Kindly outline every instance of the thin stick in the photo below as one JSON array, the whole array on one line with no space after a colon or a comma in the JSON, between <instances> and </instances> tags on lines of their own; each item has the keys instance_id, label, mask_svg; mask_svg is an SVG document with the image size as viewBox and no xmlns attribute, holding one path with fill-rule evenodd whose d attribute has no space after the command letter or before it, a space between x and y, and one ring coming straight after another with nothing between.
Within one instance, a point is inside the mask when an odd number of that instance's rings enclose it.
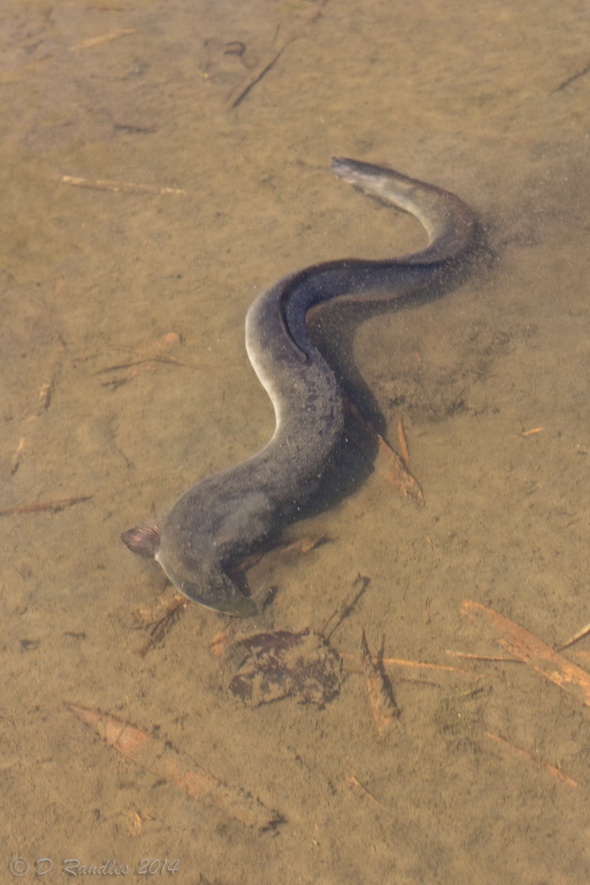
<instances>
[{"instance_id":1,"label":"thin stick","mask_svg":"<svg viewBox=\"0 0 590 885\"><path fill-rule=\"evenodd\" d=\"M367 799L384 808L385 807L384 803L377 799L358 779L353 773L346 780L346 785L357 790L364 799Z\"/></svg>"},{"instance_id":2,"label":"thin stick","mask_svg":"<svg viewBox=\"0 0 590 885\"><path fill-rule=\"evenodd\" d=\"M181 366L199 370L205 370L204 366L184 361L171 356L161 355L152 355L152 356L136 360L130 362L106 367L95 372L95 375L105 374L130 368L136 367L140 365L156 362Z\"/></svg>"},{"instance_id":3,"label":"thin stick","mask_svg":"<svg viewBox=\"0 0 590 885\"><path fill-rule=\"evenodd\" d=\"M546 770L563 783L576 788L579 784L571 778L563 774L560 770L544 760L538 758L525 749L514 744L501 737L489 732L484 732L486 737L507 748L526 759L538 765Z\"/></svg>"},{"instance_id":4,"label":"thin stick","mask_svg":"<svg viewBox=\"0 0 590 885\"><path fill-rule=\"evenodd\" d=\"M63 183L79 187L102 191L116 192L136 194L146 194L165 195L169 194L186 195L187 191L183 189L166 187L161 187L143 184L113 180L89 179L67 175L63 175L59 180Z\"/></svg>"},{"instance_id":5,"label":"thin stick","mask_svg":"<svg viewBox=\"0 0 590 885\"><path fill-rule=\"evenodd\" d=\"M161 644L172 628L177 621L186 610L188 606L188 599L182 596L175 596L163 615L152 625L149 638L139 650L139 654L143 657L150 651L157 646Z\"/></svg>"},{"instance_id":6,"label":"thin stick","mask_svg":"<svg viewBox=\"0 0 590 885\"><path fill-rule=\"evenodd\" d=\"M5 516L17 514L25 514L42 512L46 511L59 512L71 506L88 501L94 496L90 495L88 496L81 496L64 499L17 506L0 510L0 516Z\"/></svg>"},{"instance_id":7,"label":"thin stick","mask_svg":"<svg viewBox=\"0 0 590 885\"><path fill-rule=\"evenodd\" d=\"M436 664L427 662L390 658L382 658L382 664L389 666L397 666L421 669L426 669L447 672L453 672L467 675L471 675L469 671L463 668L457 668L452 666Z\"/></svg>"},{"instance_id":8,"label":"thin stick","mask_svg":"<svg viewBox=\"0 0 590 885\"><path fill-rule=\"evenodd\" d=\"M285 539L282 543L276 544L282 554L297 553L306 554L323 544L329 539L326 533L316 533L318 534L305 536L294 540Z\"/></svg>"},{"instance_id":9,"label":"thin stick","mask_svg":"<svg viewBox=\"0 0 590 885\"><path fill-rule=\"evenodd\" d=\"M376 433L378 444L378 453L374 463L376 471L382 475L388 482L400 491L403 497L411 499L422 505L424 497L421 487L415 478L408 470L403 461L380 435Z\"/></svg>"},{"instance_id":10,"label":"thin stick","mask_svg":"<svg viewBox=\"0 0 590 885\"><path fill-rule=\"evenodd\" d=\"M11 474L15 474L18 469L20 463L20 459L24 449L25 445L26 437L21 437L14 453L11 460Z\"/></svg>"},{"instance_id":11,"label":"thin stick","mask_svg":"<svg viewBox=\"0 0 590 885\"><path fill-rule=\"evenodd\" d=\"M334 611L329 617L320 631L320 635L325 639L328 640L343 621L352 611L355 605L365 592L371 582L370 578L359 573L353 583L353 591L339 608ZM335 622L328 633L328 625L333 621ZM360 586L359 590L354 589L358 586Z\"/></svg>"},{"instance_id":12,"label":"thin stick","mask_svg":"<svg viewBox=\"0 0 590 885\"><path fill-rule=\"evenodd\" d=\"M400 450L400 458L406 470L409 470L410 460L410 454L402 418L401 415L396 415L396 426Z\"/></svg>"},{"instance_id":13,"label":"thin stick","mask_svg":"<svg viewBox=\"0 0 590 885\"><path fill-rule=\"evenodd\" d=\"M233 93L230 94L229 105L230 109L235 109L246 97L255 85L260 82L276 63L286 48L296 38L292 38L287 41L270 57L265 58L259 66L255 69L241 85L236 95L232 98Z\"/></svg>"},{"instance_id":14,"label":"thin stick","mask_svg":"<svg viewBox=\"0 0 590 885\"><path fill-rule=\"evenodd\" d=\"M125 28L106 33L97 37L92 38L88 38L69 48L68 52L76 52L87 49L135 33L137 29L129 28ZM15 69L10 69L0 73L0 83L7 83L23 77L30 72L36 71L48 61L57 57L59 53L48 53L44 57Z\"/></svg>"},{"instance_id":15,"label":"thin stick","mask_svg":"<svg viewBox=\"0 0 590 885\"><path fill-rule=\"evenodd\" d=\"M473 675L470 671L463 668L459 668L448 665L443 665L427 662L403 659L389 658L381 658L381 663L385 666L394 666L412 669L423 669L436 671L457 673L461 675ZM358 655L351 652L339 652L341 658L345 660L358 660Z\"/></svg>"},{"instance_id":16,"label":"thin stick","mask_svg":"<svg viewBox=\"0 0 590 885\"><path fill-rule=\"evenodd\" d=\"M422 490L416 479L409 471L403 461L380 434L376 430L371 423L367 421L357 408L350 400L346 399L345 404L353 418L361 425L377 447L377 452L373 464L375 471L382 476L400 492L403 497L413 499L419 506L425 502Z\"/></svg>"},{"instance_id":17,"label":"thin stick","mask_svg":"<svg viewBox=\"0 0 590 885\"><path fill-rule=\"evenodd\" d=\"M315 9L307 20L292 36L282 42L280 47L270 54L265 57L261 62L238 87L231 92L228 99L228 105L230 109L236 109L250 92L266 75L275 65L287 47L296 40L302 37L308 27L317 21L322 15L321 9ZM279 25L275 32L273 42L275 42L279 31Z\"/></svg>"},{"instance_id":18,"label":"thin stick","mask_svg":"<svg viewBox=\"0 0 590 885\"><path fill-rule=\"evenodd\" d=\"M584 76L590 72L590 63L582 68L577 72L567 78L563 81L555 88L554 88L550 94L565 90L571 83L580 78Z\"/></svg>"},{"instance_id":19,"label":"thin stick","mask_svg":"<svg viewBox=\"0 0 590 885\"><path fill-rule=\"evenodd\" d=\"M561 645L556 649L558 652L563 650L569 647L578 641L586 636L590 633L590 624L588 624L571 637L571 638Z\"/></svg>"},{"instance_id":20,"label":"thin stick","mask_svg":"<svg viewBox=\"0 0 590 885\"><path fill-rule=\"evenodd\" d=\"M447 650L446 654L457 658L485 662L515 663L522 664L521 660L517 658L509 658L502 656L493 656L491 655L485 656L477 654L451 650Z\"/></svg>"},{"instance_id":21,"label":"thin stick","mask_svg":"<svg viewBox=\"0 0 590 885\"><path fill-rule=\"evenodd\" d=\"M124 28L108 32L96 37L86 39L73 46L70 51L84 50L126 36L136 33L136 29L132 28Z\"/></svg>"}]
</instances>

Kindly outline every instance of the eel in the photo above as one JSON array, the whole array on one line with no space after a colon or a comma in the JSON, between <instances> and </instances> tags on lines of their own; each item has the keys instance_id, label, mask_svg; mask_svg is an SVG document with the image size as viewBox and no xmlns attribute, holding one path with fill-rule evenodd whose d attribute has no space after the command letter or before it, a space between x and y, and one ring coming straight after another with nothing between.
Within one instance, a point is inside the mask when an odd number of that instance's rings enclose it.
<instances>
[{"instance_id":1,"label":"eel","mask_svg":"<svg viewBox=\"0 0 590 885\"><path fill-rule=\"evenodd\" d=\"M246 348L250 362L273 404L277 422L273 437L258 453L236 465L197 482L181 496L160 524L136 527L124 532L121 539L132 552L156 560L174 586L189 599L224 614L245 617L258 613L256 602L240 589L232 572L242 560L279 535L286 525L304 515L305 506L313 500L344 432L344 396L333 370L311 340L306 323L306 315L311 308L336 297L398 301L447 280L472 245L476 216L458 197L440 188L408 177L390 169L345 158L333 158L331 167L338 177L379 201L413 215L427 231L428 244L420 251L397 258L376 261L347 259L313 265L284 277L254 301L246 315Z\"/></svg>"}]
</instances>

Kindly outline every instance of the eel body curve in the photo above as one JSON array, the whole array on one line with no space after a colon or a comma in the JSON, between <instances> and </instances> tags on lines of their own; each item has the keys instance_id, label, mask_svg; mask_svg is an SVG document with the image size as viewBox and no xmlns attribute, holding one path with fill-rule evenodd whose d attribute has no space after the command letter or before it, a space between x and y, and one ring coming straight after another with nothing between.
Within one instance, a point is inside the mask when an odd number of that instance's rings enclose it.
<instances>
[{"instance_id":1,"label":"eel body curve","mask_svg":"<svg viewBox=\"0 0 590 885\"><path fill-rule=\"evenodd\" d=\"M379 261L348 259L318 264L286 276L255 300L246 316L246 346L249 359L274 406L277 425L273 437L261 451L237 465L197 482L180 497L160 525L133 528L123 533L122 540L136 554L155 558L176 588L193 601L220 612L243 617L257 613L256 602L242 593L230 575L233 567L278 534L314 496L344 429L343 395L333 371L313 343L306 327L306 314L312 307L337 297L399 300L444 278L467 251L473 237L475 218L471 210L455 195L386 168L339 157L331 162L336 175L379 201L408 212L419 220L429 236L425 249L410 255Z\"/></svg>"}]
</instances>

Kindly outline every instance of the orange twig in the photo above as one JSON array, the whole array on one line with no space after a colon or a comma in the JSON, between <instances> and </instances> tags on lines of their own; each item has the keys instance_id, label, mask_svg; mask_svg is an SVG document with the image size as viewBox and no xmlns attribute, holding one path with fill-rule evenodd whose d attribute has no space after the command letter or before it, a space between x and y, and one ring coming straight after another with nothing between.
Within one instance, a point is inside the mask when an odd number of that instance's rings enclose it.
<instances>
[{"instance_id":1,"label":"orange twig","mask_svg":"<svg viewBox=\"0 0 590 885\"><path fill-rule=\"evenodd\" d=\"M462 667L451 667L447 664L432 664L428 661L410 661L403 658L381 658L381 663L387 667L407 667L414 670L436 670L445 673L459 673L463 676L472 676L473 674L470 670L466 670ZM348 650L339 652L341 658L345 660L358 659L358 656ZM474 655L475 659L480 661L499 660L505 661L507 658L479 658Z\"/></svg>"},{"instance_id":2,"label":"orange twig","mask_svg":"<svg viewBox=\"0 0 590 885\"><path fill-rule=\"evenodd\" d=\"M590 706L590 674L570 662L536 636L501 614L474 601L466 600L461 604L461 611L475 623L481 623L493 629L495 641L518 659L528 664L538 673L574 696L585 704Z\"/></svg>"},{"instance_id":3,"label":"orange twig","mask_svg":"<svg viewBox=\"0 0 590 885\"><path fill-rule=\"evenodd\" d=\"M121 28L92 38L88 38L71 47L71 51L84 50L126 36L136 33L136 29L132 28Z\"/></svg>"},{"instance_id":4,"label":"orange twig","mask_svg":"<svg viewBox=\"0 0 590 885\"><path fill-rule=\"evenodd\" d=\"M0 510L0 516L4 516L18 514L27 514L48 511L59 512L68 507L90 500L93 496L89 495L57 500L16 506Z\"/></svg>"},{"instance_id":5,"label":"orange twig","mask_svg":"<svg viewBox=\"0 0 590 885\"><path fill-rule=\"evenodd\" d=\"M419 505L423 504L423 492L415 477L410 473L403 461L376 430L371 423L367 421L353 403L347 399L346 406L353 417L364 429L377 448L377 453L374 459L374 470L397 489L403 497L415 500Z\"/></svg>"},{"instance_id":6,"label":"orange twig","mask_svg":"<svg viewBox=\"0 0 590 885\"><path fill-rule=\"evenodd\" d=\"M400 415L396 415L396 427L399 444L401 460L407 470L409 470L410 458L410 454L402 418Z\"/></svg>"},{"instance_id":7,"label":"orange twig","mask_svg":"<svg viewBox=\"0 0 590 885\"><path fill-rule=\"evenodd\" d=\"M188 606L188 601L185 596L176 595L168 606L164 614L152 625L149 638L139 650L139 654L143 657L150 651L157 646L161 644L176 622L186 610Z\"/></svg>"},{"instance_id":8,"label":"orange twig","mask_svg":"<svg viewBox=\"0 0 590 885\"><path fill-rule=\"evenodd\" d=\"M184 195L188 192L184 189L178 188L164 187L134 182L128 182L116 180L88 179L78 176L62 175L60 179L61 183L89 189L116 193L166 195Z\"/></svg>"},{"instance_id":9,"label":"orange twig","mask_svg":"<svg viewBox=\"0 0 590 885\"><path fill-rule=\"evenodd\" d=\"M11 461L11 473L15 474L19 466L20 462L21 455L25 447L26 437L21 437L13 455Z\"/></svg>"},{"instance_id":10,"label":"orange twig","mask_svg":"<svg viewBox=\"0 0 590 885\"><path fill-rule=\"evenodd\" d=\"M590 633L590 623L578 631L564 643L560 645L557 649L557 651L561 651L569 647L580 640L586 636Z\"/></svg>"},{"instance_id":11,"label":"orange twig","mask_svg":"<svg viewBox=\"0 0 590 885\"><path fill-rule=\"evenodd\" d=\"M223 810L245 825L265 829L279 822L279 815L265 807L260 801L239 788L229 787L212 774L197 766L186 767L178 753L168 744L150 737L146 732L113 716L68 702L64 702L65 707L78 718L102 737L106 743L134 762L183 791L191 798L203 800Z\"/></svg>"},{"instance_id":12,"label":"orange twig","mask_svg":"<svg viewBox=\"0 0 590 885\"><path fill-rule=\"evenodd\" d=\"M324 533L319 533L307 536L292 540L286 539L277 545L283 554L288 554L293 552L297 553L306 554L310 552L327 541L329 537Z\"/></svg>"},{"instance_id":13,"label":"orange twig","mask_svg":"<svg viewBox=\"0 0 590 885\"><path fill-rule=\"evenodd\" d=\"M453 672L463 674L471 675L469 671L463 668L459 668L447 665L442 665L428 662L391 658L383 658L382 661L383 665L390 666L396 666L440 671L447 672Z\"/></svg>"},{"instance_id":14,"label":"orange twig","mask_svg":"<svg viewBox=\"0 0 590 885\"><path fill-rule=\"evenodd\" d=\"M489 732L484 732L486 737L507 748L530 761L542 767L562 782L570 786L577 787L578 783L571 778L563 774L560 770L544 760L538 758L525 749L514 744L501 737Z\"/></svg>"},{"instance_id":15,"label":"orange twig","mask_svg":"<svg viewBox=\"0 0 590 885\"><path fill-rule=\"evenodd\" d=\"M210 648L212 654L218 657L224 654L231 644L230 632L226 630L216 632L211 641Z\"/></svg>"},{"instance_id":16,"label":"orange twig","mask_svg":"<svg viewBox=\"0 0 590 885\"><path fill-rule=\"evenodd\" d=\"M378 442L378 452L374 464L376 471L382 475L392 485L400 491L403 497L412 499L423 504L423 492L415 477L409 472L402 459L397 454L377 432L373 430Z\"/></svg>"},{"instance_id":17,"label":"orange twig","mask_svg":"<svg viewBox=\"0 0 590 885\"><path fill-rule=\"evenodd\" d=\"M473 675L471 672L463 668L459 668L447 665L443 665L427 662L403 659L389 658L382 658L381 663L385 666L395 666L414 669L422 669L457 673L463 675ZM340 652L340 657L344 659L357 659L357 655L350 652Z\"/></svg>"},{"instance_id":18,"label":"orange twig","mask_svg":"<svg viewBox=\"0 0 590 885\"><path fill-rule=\"evenodd\" d=\"M477 654L451 650L447 650L446 653L451 656L462 659L484 662L516 663L523 663L520 659L514 657L510 658L499 656L495 656L489 655L485 656Z\"/></svg>"},{"instance_id":19,"label":"orange twig","mask_svg":"<svg viewBox=\"0 0 590 885\"><path fill-rule=\"evenodd\" d=\"M365 634L363 629L361 644L361 661L366 680L368 695L377 729L380 736L384 736L388 731L394 721L399 718L399 711L396 706L388 686L384 680L383 674L374 659L369 649Z\"/></svg>"},{"instance_id":20,"label":"orange twig","mask_svg":"<svg viewBox=\"0 0 590 885\"><path fill-rule=\"evenodd\" d=\"M358 791L363 799L367 799L380 806L385 807L384 803L377 799L358 779L353 773L346 780L346 785Z\"/></svg>"}]
</instances>

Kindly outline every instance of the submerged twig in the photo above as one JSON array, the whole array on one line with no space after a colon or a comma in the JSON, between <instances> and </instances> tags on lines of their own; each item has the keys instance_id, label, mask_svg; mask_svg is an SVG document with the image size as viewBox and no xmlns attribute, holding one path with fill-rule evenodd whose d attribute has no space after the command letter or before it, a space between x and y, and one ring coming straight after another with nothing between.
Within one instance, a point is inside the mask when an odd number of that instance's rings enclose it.
<instances>
[{"instance_id":1,"label":"submerged twig","mask_svg":"<svg viewBox=\"0 0 590 885\"><path fill-rule=\"evenodd\" d=\"M409 448L403 422L401 415L396 415L396 427L400 451L400 458L405 468L409 471L410 457Z\"/></svg>"},{"instance_id":2,"label":"submerged twig","mask_svg":"<svg viewBox=\"0 0 590 885\"><path fill-rule=\"evenodd\" d=\"M101 736L106 743L131 760L163 780L170 783L191 798L200 800L221 809L245 825L262 829L271 827L280 821L280 816L274 811L267 808L262 802L239 787L230 787L211 773L193 763L187 764L168 742L163 742L152 737L146 732L116 717L69 702L64 702L65 707L79 719Z\"/></svg>"},{"instance_id":3,"label":"submerged twig","mask_svg":"<svg viewBox=\"0 0 590 885\"><path fill-rule=\"evenodd\" d=\"M568 77L552 90L551 95L564 90L573 82L589 73L590 73L590 62L581 69Z\"/></svg>"},{"instance_id":4,"label":"submerged twig","mask_svg":"<svg viewBox=\"0 0 590 885\"><path fill-rule=\"evenodd\" d=\"M111 192L117 192L133 194L176 195L186 195L187 191L180 188L163 187L115 180L89 179L76 176L62 175L60 181L65 184L95 190Z\"/></svg>"},{"instance_id":5,"label":"submerged twig","mask_svg":"<svg viewBox=\"0 0 590 885\"><path fill-rule=\"evenodd\" d=\"M571 646L586 636L590 633L590 623L585 626L578 631L564 643L559 646L556 650L559 652Z\"/></svg>"},{"instance_id":6,"label":"submerged twig","mask_svg":"<svg viewBox=\"0 0 590 885\"><path fill-rule=\"evenodd\" d=\"M291 38L280 47L271 57L267 57L248 77L241 85L235 96L232 92L229 101L229 107L234 110L243 101L254 86L261 81L264 76L269 72L276 63L286 48L296 38Z\"/></svg>"},{"instance_id":7,"label":"submerged twig","mask_svg":"<svg viewBox=\"0 0 590 885\"><path fill-rule=\"evenodd\" d=\"M139 654L143 657L154 648L162 643L164 639L181 616L186 610L188 606L188 599L183 596L175 596L163 615L152 625L149 639L142 646L139 650Z\"/></svg>"},{"instance_id":8,"label":"submerged twig","mask_svg":"<svg viewBox=\"0 0 590 885\"><path fill-rule=\"evenodd\" d=\"M353 591L344 601L342 605L331 614L320 631L320 635L328 640L343 621L351 612L370 584L372 579L359 573L353 583ZM328 627L333 620L334 623L328 633ZM356 589L360 584L360 589Z\"/></svg>"},{"instance_id":9,"label":"submerged twig","mask_svg":"<svg viewBox=\"0 0 590 885\"><path fill-rule=\"evenodd\" d=\"M564 774L557 768L544 760L537 757L525 749L516 745L502 737L486 731L484 734L488 738L526 759L545 769L556 778L562 782L570 786L577 787L578 783L568 776Z\"/></svg>"},{"instance_id":10,"label":"submerged twig","mask_svg":"<svg viewBox=\"0 0 590 885\"><path fill-rule=\"evenodd\" d=\"M505 616L475 601L464 600L460 610L474 622L485 626L491 631L496 643L520 660L531 667L542 676L574 696L586 705L590 707L590 674L569 661L545 643L538 637Z\"/></svg>"},{"instance_id":11,"label":"submerged twig","mask_svg":"<svg viewBox=\"0 0 590 885\"><path fill-rule=\"evenodd\" d=\"M301 28L284 40L278 48L266 55L257 67L249 74L245 80L230 93L228 100L228 105L231 110L237 108L250 92L266 75L275 65L287 47L302 36L306 28L317 21L322 15L321 9L316 8ZM280 25L275 32L274 40L276 41Z\"/></svg>"},{"instance_id":12,"label":"submerged twig","mask_svg":"<svg viewBox=\"0 0 590 885\"><path fill-rule=\"evenodd\" d=\"M71 506L88 501L94 496L92 495L87 495L58 500L41 502L16 506L0 510L0 516L5 516L19 514L27 514L48 511L55 512L59 512Z\"/></svg>"},{"instance_id":13,"label":"submerged twig","mask_svg":"<svg viewBox=\"0 0 590 885\"><path fill-rule=\"evenodd\" d=\"M25 447L26 437L21 437L12 457L11 462L11 473L15 474L20 464L20 459Z\"/></svg>"},{"instance_id":14,"label":"submerged twig","mask_svg":"<svg viewBox=\"0 0 590 885\"><path fill-rule=\"evenodd\" d=\"M399 718L399 712L389 686L386 682L382 670L374 659L369 649L364 630L363 629L361 641L361 661L366 681L369 699L378 733L382 738L388 732L393 722Z\"/></svg>"}]
</instances>

